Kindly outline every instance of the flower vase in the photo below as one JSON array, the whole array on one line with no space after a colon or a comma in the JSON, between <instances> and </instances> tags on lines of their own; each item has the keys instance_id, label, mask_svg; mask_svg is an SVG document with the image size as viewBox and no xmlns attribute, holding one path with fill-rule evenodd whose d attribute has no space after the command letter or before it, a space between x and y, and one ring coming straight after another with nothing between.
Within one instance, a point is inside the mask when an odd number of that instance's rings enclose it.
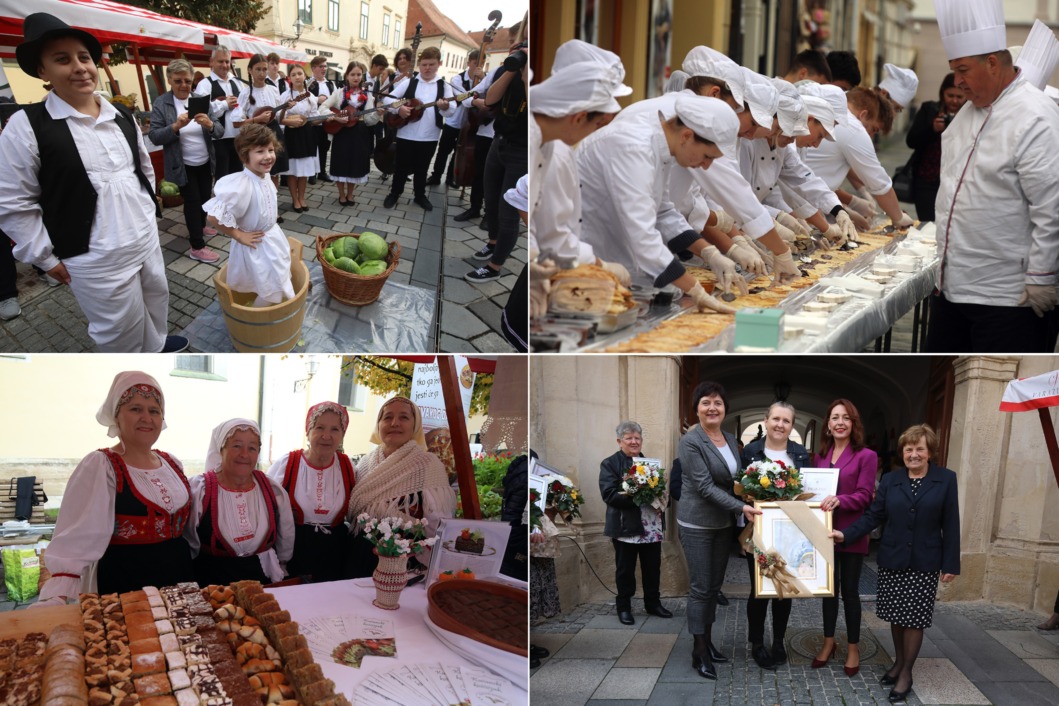
<instances>
[{"instance_id":1,"label":"flower vase","mask_svg":"<svg viewBox=\"0 0 1059 706\"><path fill-rule=\"evenodd\" d=\"M408 555L392 556L378 555L378 564L373 574L373 578L376 590L376 597L373 601L373 605L384 610L395 610L399 608L399 601L400 595L407 582Z\"/></svg>"}]
</instances>

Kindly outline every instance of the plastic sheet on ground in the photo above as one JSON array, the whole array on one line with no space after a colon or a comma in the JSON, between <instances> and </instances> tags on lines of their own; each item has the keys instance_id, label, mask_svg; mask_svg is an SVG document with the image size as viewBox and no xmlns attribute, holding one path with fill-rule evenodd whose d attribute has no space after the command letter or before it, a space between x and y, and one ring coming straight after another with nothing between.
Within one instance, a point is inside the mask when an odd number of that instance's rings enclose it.
<instances>
[{"instance_id":1,"label":"plastic sheet on ground","mask_svg":"<svg viewBox=\"0 0 1059 706\"><path fill-rule=\"evenodd\" d=\"M312 286L307 296L307 307L301 337L293 352L337 353L436 352L436 342L434 334L437 291L387 281L377 301L367 306L350 306L334 300L326 289L320 264L307 262ZM219 302L215 300L180 334L188 337L194 350L202 352L235 352L225 324Z\"/></svg>"}]
</instances>

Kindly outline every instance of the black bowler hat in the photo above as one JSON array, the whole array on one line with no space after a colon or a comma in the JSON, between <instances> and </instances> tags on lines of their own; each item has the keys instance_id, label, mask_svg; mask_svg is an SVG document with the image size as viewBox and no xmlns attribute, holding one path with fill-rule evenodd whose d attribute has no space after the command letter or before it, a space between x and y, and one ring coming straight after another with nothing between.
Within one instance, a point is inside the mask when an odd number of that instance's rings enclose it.
<instances>
[{"instance_id":1,"label":"black bowler hat","mask_svg":"<svg viewBox=\"0 0 1059 706\"><path fill-rule=\"evenodd\" d=\"M37 77L41 51L45 43L53 39L66 36L72 36L82 40L97 65L102 59L102 47L99 41L88 32L71 27L59 18L47 13L34 13L25 18L23 28L24 41L16 47L16 58L21 69L30 76Z\"/></svg>"}]
</instances>

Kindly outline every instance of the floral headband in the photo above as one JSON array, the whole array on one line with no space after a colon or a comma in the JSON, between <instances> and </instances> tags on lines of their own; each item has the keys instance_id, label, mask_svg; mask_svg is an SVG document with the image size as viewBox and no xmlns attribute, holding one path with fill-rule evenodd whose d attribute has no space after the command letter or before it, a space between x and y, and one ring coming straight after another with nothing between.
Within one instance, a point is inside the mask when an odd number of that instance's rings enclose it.
<instances>
[{"instance_id":1,"label":"floral headband","mask_svg":"<svg viewBox=\"0 0 1059 706\"><path fill-rule=\"evenodd\" d=\"M141 383L132 386L122 393L114 409L114 415L116 416L121 407L130 401L135 394L148 399L154 399L164 411L164 404L160 393L157 389L150 385Z\"/></svg>"},{"instance_id":2,"label":"floral headband","mask_svg":"<svg viewBox=\"0 0 1059 706\"><path fill-rule=\"evenodd\" d=\"M346 408L334 402L322 402L310 408L306 420L306 434L314 427L320 416L326 413L335 413L339 418L340 426L344 434L348 426L349 416Z\"/></svg>"}]
</instances>

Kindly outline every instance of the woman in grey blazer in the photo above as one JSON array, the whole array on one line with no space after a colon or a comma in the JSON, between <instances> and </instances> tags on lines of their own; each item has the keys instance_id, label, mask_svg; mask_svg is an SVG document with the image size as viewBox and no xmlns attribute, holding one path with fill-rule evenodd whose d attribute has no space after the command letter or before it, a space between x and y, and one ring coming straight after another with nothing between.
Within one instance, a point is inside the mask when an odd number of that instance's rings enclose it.
<instances>
[{"instance_id":1,"label":"woman in grey blazer","mask_svg":"<svg viewBox=\"0 0 1059 706\"><path fill-rule=\"evenodd\" d=\"M193 67L185 59L175 59L165 69L172 89L155 100L151 114L149 137L152 143L163 147L165 180L177 185L184 200L183 210L190 241L189 257L200 262L213 263L219 261L219 255L207 247L204 239L205 215L201 205L210 197L215 163L214 140L223 137L224 127L220 121L214 121L204 112L190 119L187 105L193 86Z\"/></svg>"},{"instance_id":2,"label":"woman in grey blazer","mask_svg":"<svg viewBox=\"0 0 1059 706\"><path fill-rule=\"evenodd\" d=\"M735 435L720 430L728 405L724 387L708 380L697 385L692 397L699 422L684 435L679 444L679 456L683 471L681 495L677 518L681 542L688 566L690 589L687 606L688 626L694 640L691 664L703 678L716 679L715 662L727 662L728 658L713 646L711 636L718 596L723 581L734 530L735 518L741 512L749 522L761 512L733 495L734 479L739 471L739 453Z\"/></svg>"}]
</instances>

